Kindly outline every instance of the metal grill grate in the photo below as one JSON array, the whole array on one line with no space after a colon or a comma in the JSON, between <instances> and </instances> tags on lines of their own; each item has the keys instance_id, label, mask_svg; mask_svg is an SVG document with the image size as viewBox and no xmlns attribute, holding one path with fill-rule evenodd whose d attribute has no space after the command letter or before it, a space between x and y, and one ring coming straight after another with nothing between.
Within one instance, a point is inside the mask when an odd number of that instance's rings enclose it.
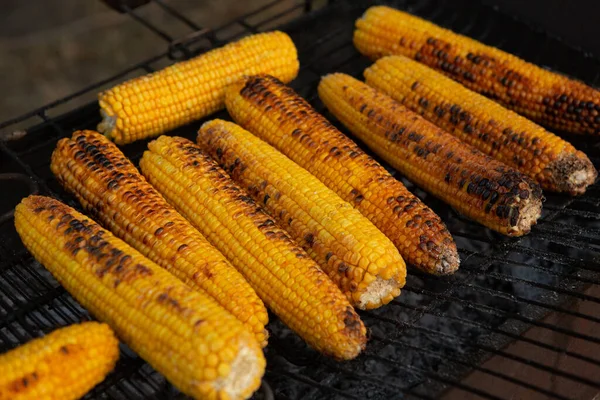
<instances>
[{"instance_id":1,"label":"metal grill grate","mask_svg":"<svg viewBox=\"0 0 600 400\"><path fill-rule=\"evenodd\" d=\"M442 278L427 276L412 269L402 296L381 309L361 314L372 335L366 352L354 361L339 363L323 357L307 347L273 316L269 325L272 335L266 352L268 363L264 386L256 398L298 399L351 398L435 398L444 392L448 398L478 397L493 399L504 397L507 386L530 393L524 398L564 398L600 392L600 337L596 332L600 319L597 309L600 302L600 185L593 185L585 196L574 198L548 194L542 220L527 237L514 239L502 237L464 218L402 178L403 182L443 218L457 241L462 262L460 271L453 276ZM21 197L34 190L53 195L76 207L77 203L61 189L49 171L50 155L58 138L68 136L75 129L94 128L100 120L96 101L55 116L57 107L68 107L73 100L130 76L151 72L170 61L187 57L246 34L266 30L285 22L283 29L289 33L299 49L302 73L291 85L321 111L325 110L315 94L319 76L331 71L343 71L358 77L369 63L354 50L351 41L354 20L365 10L367 2L317 4L311 1L275 1L220 28L205 31L161 0L153 0L151 6L160 7L191 30L191 36L178 40L130 8L122 9L166 41L166 52L57 102L0 125L5 134L25 123L29 128L21 139L0 143L0 171L16 181L0 180L3 195L0 212L10 211ZM90 317L22 247L9 217L0 219L0 352L65 325ZM386 2L550 68L573 75L595 86L600 82L600 62L550 36L473 0L460 0L447 2L407 0ZM181 398L180 394L125 346L116 371L86 397L92 399ZM600 166L600 150L597 139L566 137ZM143 141L122 148L136 163L147 144ZM193 138L199 122L174 130L171 134ZM512 372L513 368L529 372L526 377ZM29 175L33 182L24 182L21 174ZM217 117L228 118L222 111Z\"/></svg>"}]
</instances>

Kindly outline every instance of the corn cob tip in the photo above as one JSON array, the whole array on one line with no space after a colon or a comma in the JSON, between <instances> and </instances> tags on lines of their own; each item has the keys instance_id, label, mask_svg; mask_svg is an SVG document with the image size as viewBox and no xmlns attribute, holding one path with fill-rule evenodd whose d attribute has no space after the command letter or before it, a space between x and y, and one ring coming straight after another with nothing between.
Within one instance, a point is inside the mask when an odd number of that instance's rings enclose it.
<instances>
[{"instance_id":1,"label":"corn cob tip","mask_svg":"<svg viewBox=\"0 0 600 400\"><path fill-rule=\"evenodd\" d=\"M460 265L460 259L456 248L457 247L453 246L444 248L442 253L439 259L439 262L435 264L435 269L434 274L439 275L450 275L457 271Z\"/></svg>"},{"instance_id":2,"label":"corn cob tip","mask_svg":"<svg viewBox=\"0 0 600 400\"><path fill-rule=\"evenodd\" d=\"M115 127L116 127L117 117L111 115L104 110L106 109L101 108L100 113L102 118L101 122L97 126L97 130L104 135L110 139L114 138L113 137L112 133Z\"/></svg>"},{"instance_id":3,"label":"corn cob tip","mask_svg":"<svg viewBox=\"0 0 600 400\"><path fill-rule=\"evenodd\" d=\"M224 392L232 399L239 399L248 398L258 387L257 382L260 383L260 378L264 373L265 366L266 362L264 357L258 357L255 348L241 342L236 356L230 364L230 372L225 377L218 379L213 383L214 389L218 392ZM255 340L248 335L247 340Z\"/></svg>"},{"instance_id":4,"label":"corn cob tip","mask_svg":"<svg viewBox=\"0 0 600 400\"><path fill-rule=\"evenodd\" d=\"M559 192L567 192L572 195L579 195L585 193L587 187L595 182L597 178L597 172L590 160L585 155L581 154L566 153L558 157L554 162L550 163L548 167L551 171L551 175L557 184Z\"/></svg>"}]
</instances>

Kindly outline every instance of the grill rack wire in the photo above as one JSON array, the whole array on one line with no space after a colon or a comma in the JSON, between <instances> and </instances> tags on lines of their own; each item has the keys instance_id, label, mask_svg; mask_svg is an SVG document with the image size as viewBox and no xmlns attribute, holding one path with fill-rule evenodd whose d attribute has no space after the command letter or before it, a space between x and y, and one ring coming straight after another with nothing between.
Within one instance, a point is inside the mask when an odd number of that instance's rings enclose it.
<instances>
[{"instance_id":1,"label":"grill rack wire","mask_svg":"<svg viewBox=\"0 0 600 400\"><path fill-rule=\"evenodd\" d=\"M445 394L449 398L503 398L491 384L515 386L538 398L569 399L574 393L566 386L545 384L559 380L600 393L600 337L595 332L600 316L593 312L600 300L600 184L590 187L587 194L578 198L548 194L541 222L524 238L504 238L470 221L398 176L414 192L441 216L457 241L462 263L458 273L449 277L431 277L412 269L401 297L382 309L360 313L370 330L370 341L365 354L351 362L339 363L316 354L273 316L269 325L272 335L266 351L268 362L264 383L256 398L269 399L369 398L374 399L408 398L431 399ZM163 0L149 1L190 29L190 35L178 40L123 1L121 10L151 30L166 46L165 52L44 107L0 124L0 132L11 132L21 125L27 126L19 140L0 142L0 172L17 176L8 195L0 204L9 211L23 195L35 190L59 198L79 209L77 202L62 190L50 173L49 160L56 141L77 129L93 129L100 120L96 101L72 108L71 102L131 76L141 75L248 34L282 26L292 37L300 51L301 73L291 86L336 124L315 95L319 76L338 70L359 77L369 62L354 50L351 41L353 22L372 1L347 2L308 0L272 1L216 30L203 29ZM0 353L56 328L91 318L22 247L9 216L0 219ZM442 3L434 0L379 1L411 12L536 63L574 76L598 87L600 81L600 61L546 33L474 0L460 0ZM89 399L185 398L126 346L122 346L122 356L115 371L85 398ZM531 381L485 362L493 357L536 372L543 378ZM600 145L593 140L563 134L589 156L598 169L600 163ZM140 142L123 147L124 152L136 163L148 142ZM193 138L199 121L169 133ZM484 386L464 378L469 372L485 378ZM535 355L549 353L562 363L551 363ZM512 342L530 350L522 354L509 349ZM547 333L564 338L563 345L547 340ZM567 317L569 326L556 322ZM30 182L23 184L23 176L30 177ZM227 118L225 111L215 116Z\"/></svg>"}]
</instances>

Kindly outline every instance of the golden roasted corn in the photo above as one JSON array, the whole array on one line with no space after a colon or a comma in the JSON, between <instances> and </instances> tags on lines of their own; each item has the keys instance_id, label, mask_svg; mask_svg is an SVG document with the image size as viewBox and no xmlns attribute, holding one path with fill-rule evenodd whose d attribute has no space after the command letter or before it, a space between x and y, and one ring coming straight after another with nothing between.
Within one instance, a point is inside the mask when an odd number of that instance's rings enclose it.
<instances>
[{"instance_id":1,"label":"golden roasted corn","mask_svg":"<svg viewBox=\"0 0 600 400\"><path fill-rule=\"evenodd\" d=\"M515 56L438 26L415 16L386 6L374 6L369 8L361 18L357 20L354 35L354 44L359 51L373 60L388 55L402 55L412 58L441 72L471 89L487 96L531 119L552 128L578 133L600 134L600 92L580 82L529 63Z\"/></svg>"},{"instance_id":2,"label":"golden roasted corn","mask_svg":"<svg viewBox=\"0 0 600 400\"><path fill-rule=\"evenodd\" d=\"M285 323L312 346L324 353L339 359L350 359L356 357L366 344L366 328L346 298L300 247L238 186L227 175L218 165L196 145L187 139L162 136L150 143L140 162L141 171L153 185L224 254L228 257L232 264L243 274L266 304Z\"/></svg>"},{"instance_id":3,"label":"golden roasted corn","mask_svg":"<svg viewBox=\"0 0 600 400\"><path fill-rule=\"evenodd\" d=\"M0 356L0 400L77 400L105 378L114 367L119 355L118 341L108 325L95 322L87 322L58 329L44 337L35 339Z\"/></svg>"},{"instance_id":4,"label":"golden roasted corn","mask_svg":"<svg viewBox=\"0 0 600 400\"><path fill-rule=\"evenodd\" d=\"M247 74L268 73L288 82L296 77L299 67L296 48L287 34L278 31L256 34L203 54L192 59L172 65L160 71L125 82L99 94L99 102L103 119L97 129L118 144L126 144L137 140L153 137L172 129L208 115L224 107L224 90L227 85Z\"/></svg>"},{"instance_id":5,"label":"golden roasted corn","mask_svg":"<svg viewBox=\"0 0 600 400\"><path fill-rule=\"evenodd\" d=\"M375 308L387 303L400 294L400 288L404 285L406 272L404 261L391 241L386 237L365 217L307 171L269 145L247 131L233 123L221 120L213 120L202 125L198 135L198 144L220 164L238 184L243 187L256 202L262 205L277 222L288 231L291 235L323 269L348 298L353 305L363 309Z\"/></svg>"},{"instance_id":6,"label":"golden roasted corn","mask_svg":"<svg viewBox=\"0 0 600 400\"><path fill-rule=\"evenodd\" d=\"M226 100L227 109L237 123L266 141L313 174L342 198L353 205L376 225L397 247L404 260L429 273L450 274L458 268L459 260L455 244L449 232L438 216L394 178L378 163L361 150L357 145L340 132L291 89L275 78L263 75L248 77L233 84L227 89Z\"/></svg>"},{"instance_id":7,"label":"golden roasted corn","mask_svg":"<svg viewBox=\"0 0 600 400\"><path fill-rule=\"evenodd\" d=\"M593 165L585 154L577 150L569 143L523 117L468 89L424 65L403 56L388 56L380 59L364 72L367 84L387 94L411 110L418 113L431 122L496 159L532 177L546 190L567 192L573 195L584 193L587 187L595 181L597 173Z\"/></svg>"},{"instance_id":8,"label":"golden roasted corn","mask_svg":"<svg viewBox=\"0 0 600 400\"><path fill-rule=\"evenodd\" d=\"M321 81L318 88L320 98L331 112L359 138L384 159L415 183L444 201L465 215L490 228L507 235L518 236L528 233L541 214L542 194L540 187L528 177L485 155L420 117L386 95L347 75L338 73L325 76Z\"/></svg>"},{"instance_id":9,"label":"golden roasted corn","mask_svg":"<svg viewBox=\"0 0 600 400\"><path fill-rule=\"evenodd\" d=\"M75 299L100 320L109 324L120 338L181 391L196 398L225 398L236 399L247 398L259 387L265 366L265 360L257 341L244 325L206 295L195 291L88 218L60 202L47 197L33 195L24 199L15 209L15 226L23 242L37 260L44 265Z\"/></svg>"},{"instance_id":10,"label":"golden roasted corn","mask_svg":"<svg viewBox=\"0 0 600 400\"><path fill-rule=\"evenodd\" d=\"M76 197L91 216L133 247L193 288L205 292L212 297L222 306L247 325L261 343L266 344L265 326L268 321L268 315L263 303L245 279L196 229L165 201L163 197L152 187L117 147L101 134L93 131L76 131L72 137L61 139L52 155L51 170L63 186Z\"/></svg>"}]
</instances>

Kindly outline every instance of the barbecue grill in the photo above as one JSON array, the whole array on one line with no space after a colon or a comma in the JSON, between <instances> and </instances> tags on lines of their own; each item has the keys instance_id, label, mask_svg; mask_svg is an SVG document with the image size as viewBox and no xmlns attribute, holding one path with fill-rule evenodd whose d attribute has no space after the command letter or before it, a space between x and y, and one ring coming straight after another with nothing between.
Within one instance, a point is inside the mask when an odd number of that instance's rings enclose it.
<instances>
[{"instance_id":1,"label":"barbecue grill","mask_svg":"<svg viewBox=\"0 0 600 400\"><path fill-rule=\"evenodd\" d=\"M272 334L266 351L267 371L256 399L301 399L486 398L593 398L600 390L600 335L595 331L600 325L600 184L592 185L584 196L572 197L547 193L542 217L529 236L508 239L458 215L455 211L396 174L406 186L437 212L448 226L458 245L462 268L452 277L433 277L411 269L402 295L384 308L359 313L371 332L366 352L351 362L338 363L310 349L272 314L268 327ZM161 0L144 1L110 1L114 7L136 19L164 41L165 52L58 101L1 124L0 131L7 141L0 141L0 307L0 353L59 327L91 318L23 247L13 227L12 208L25 194L36 192L51 195L78 209L80 205L60 187L49 170L50 156L58 139L69 136L75 129L94 129L100 119L97 101L75 106L101 89L133 76L139 76L246 35L276 27L289 33L299 50L301 73L290 85L347 134L317 99L316 88L320 75L338 70L360 78L369 61L358 54L351 44L354 22L372 2L302 1L273 1L217 29L204 29ZM576 77L591 85L600 85L600 61L548 34L475 0L436 1L432 0L378 1L403 9L535 63ZM90 399L184 398L166 380L124 345L121 358L113 374L86 396ZM158 7L189 29L190 35L176 39L162 27L144 18L136 7ZM563 135L600 167L600 143L596 138ZM122 147L126 155L136 163L146 147L147 140ZM193 139L201 122L195 122L168 133ZM215 116L228 119L225 111Z\"/></svg>"}]
</instances>

